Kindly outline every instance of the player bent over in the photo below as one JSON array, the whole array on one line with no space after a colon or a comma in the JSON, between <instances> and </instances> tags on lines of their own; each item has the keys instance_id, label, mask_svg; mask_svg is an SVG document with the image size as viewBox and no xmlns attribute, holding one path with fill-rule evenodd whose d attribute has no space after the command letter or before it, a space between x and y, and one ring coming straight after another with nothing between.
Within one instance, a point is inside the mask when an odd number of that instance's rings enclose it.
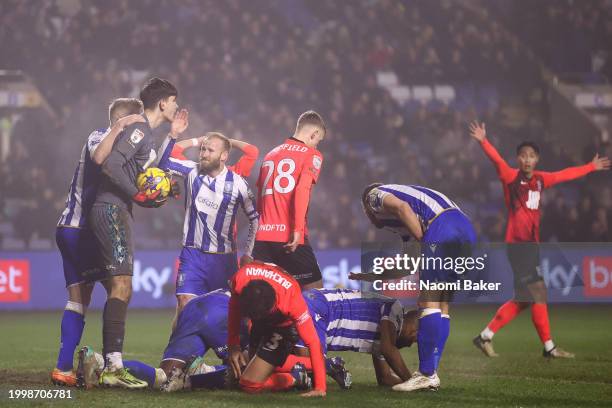
<instances>
[{"instance_id":1,"label":"player bent over","mask_svg":"<svg viewBox=\"0 0 612 408\"><path fill-rule=\"evenodd\" d=\"M245 392L252 393L285 390L296 386L296 380L290 373L275 373L275 368L283 365L298 339L301 338L309 351L314 380L314 389L301 395L307 397L326 396L325 369L321 345L297 281L278 266L259 262L254 262L241 267L233 277L231 283L232 295L230 301L228 319L228 343L230 355L230 363L234 373L239 379L240 386ZM245 317L250 318L252 325L249 342L249 353L251 358L248 365L240 349L240 320Z\"/></svg>"},{"instance_id":2,"label":"player bent over","mask_svg":"<svg viewBox=\"0 0 612 408\"><path fill-rule=\"evenodd\" d=\"M73 369L73 354L80 341L84 328L86 311L89 304L95 280L100 278L100 270L96 268L95 260L97 256L95 238L86 221L97 192L101 176L100 166L107 157L116 138L125 127L137 122L145 122L141 115L142 103L136 99L120 98L113 101L109 108L110 128L97 130L91 133L81 151L81 155L72 180L66 201L66 206L58 222L56 229L56 241L62 257L64 273L68 295L68 299L61 322L61 343L56 366L51 375L52 382L57 385L75 386L76 379Z\"/></svg>"},{"instance_id":3,"label":"player bent over","mask_svg":"<svg viewBox=\"0 0 612 408\"><path fill-rule=\"evenodd\" d=\"M544 281L539 272L540 259L539 254L540 199L542 191L559 183L581 178L592 172L610 169L610 160L596 155L590 163L554 172L535 171L539 158L539 147L531 142L523 142L517 148L518 169L510 167L488 140L484 123L473 122L470 127L470 135L479 142L483 150L495 166L504 191L505 203L508 210L508 220L505 238L507 244L507 253L514 275L515 297L499 308L493 318L481 333L473 339L473 344L489 357L497 356L492 345L492 338L496 332L510 322L522 311L531 306L532 321L544 347L543 356L550 358L573 358L574 354L557 347L552 340L547 305L547 289Z\"/></svg>"},{"instance_id":4,"label":"player bent over","mask_svg":"<svg viewBox=\"0 0 612 408\"><path fill-rule=\"evenodd\" d=\"M422 243L422 252L425 258L455 258L470 255L472 245L476 243L476 234L470 221L457 205L442 193L425 187L413 185L385 185L377 183L366 187L362 196L362 205L370 221L378 228L385 228L400 235L404 241L413 238ZM436 389L441 385L437 370L450 330L449 302L451 294L447 291L422 290L419 294L419 328L417 338L419 361L419 370L412 375L410 379L393 387L394 391L412 391L422 389ZM420 279L426 283L455 281L459 276L453 271L444 270L438 262L425 262L426 267L420 271Z\"/></svg>"},{"instance_id":5,"label":"player bent over","mask_svg":"<svg viewBox=\"0 0 612 408\"><path fill-rule=\"evenodd\" d=\"M140 98L143 103L145 122L129 126L118 138L102 168L104 175L89 218L89 223L95 235L100 252L102 266L111 287L103 312L103 352L106 366L100 378L100 383L107 386L117 386L127 388L139 388L146 387L146 383L136 379L123 367L122 354L128 303L132 292L133 256L133 244L131 234L131 211L134 202L143 207L159 207L164 201L158 199L159 191L149 195L138 190L136 183L137 176L156 162L157 157L152 130L165 122L171 122L170 138L176 139L188 126L188 112L183 110L176 114L178 107L176 101L177 89L167 81L157 78L151 78L140 93ZM160 162L159 167L164 168L164 164Z\"/></svg>"}]
</instances>

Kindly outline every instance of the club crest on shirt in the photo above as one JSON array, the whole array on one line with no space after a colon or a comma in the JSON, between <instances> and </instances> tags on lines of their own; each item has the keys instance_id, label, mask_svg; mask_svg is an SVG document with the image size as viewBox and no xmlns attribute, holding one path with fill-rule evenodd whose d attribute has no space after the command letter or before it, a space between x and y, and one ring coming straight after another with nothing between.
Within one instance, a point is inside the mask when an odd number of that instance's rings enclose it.
<instances>
[{"instance_id":1,"label":"club crest on shirt","mask_svg":"<svg viewBox=\"0 0 612 408\"><path fill-rule=\"evenodd\" d=\"M231 181L226 181L224 185L224 193L227 194L231 194L233 190L233 182Z\"/></svg>"},{"instance_id":2,"label":"club crest on shirt","mask_svg":"<svg viewBox=\"0 0 612 408\"><path fill-rule=\"evenodd\" d=\"M134 130L130 136L128 141L133 147L141 141L144 137L144 133L139 129L134 129Z\"/></svg>"}]
</instances>

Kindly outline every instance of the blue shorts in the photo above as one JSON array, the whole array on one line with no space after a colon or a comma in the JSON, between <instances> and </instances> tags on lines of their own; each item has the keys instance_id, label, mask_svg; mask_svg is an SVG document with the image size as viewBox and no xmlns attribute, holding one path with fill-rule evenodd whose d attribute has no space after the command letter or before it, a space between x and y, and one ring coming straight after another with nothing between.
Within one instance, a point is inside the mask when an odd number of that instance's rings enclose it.
<instances>
[{"instance_id":1,"label":"blue shorts","mask_svg":"<svg viewBox=\"0 0 612 408\"><path fill-rule=\"evenodd\" d=\"M315 289L311 289L303 292L302 295L307 305L317 333L319 338L323 354L327 354L327 346L326 342L327 334L327 328L329 321L329 305L327 300L321 292ZM306 347L301 339L296 345L298 347Z\"/></svg>"},{"instance_id":2,"label":"blue shorts","mask_svg":"<svg viewBox=\"0 0 612 408\"><path fill-rule=\"evenodd\" d=\"M56 242L62 257L65 281L67 287L80 283L89 282L93 282L104 279L105 274L98 266L99 253L97 249L97 242L91 230L87 229L70 227L58 226L56 229Z\"/></svg>"},{"instance_id":3,"label":"blue shorts","mask_svg":"<svg viewBox=\"0 0 612 408\"><path fill-rule=\"evenodd\" d=\"M185 362L194 356L202 356L211 348L219 358L224 361L228 358L227 340L228 336L228 323L229 293L222 290L217 290L210 293L192 299L179 314L176 326L171 336L163 355L163 360L177 360ZM246 325L242 325L241 330L246 344L248 338Z\"/></svg>"},{"instance_id":4,"label":"blue shorts","mask_svg":"<svg viewBox=\"0 0 612 408\"><path fill-rule=\"evenodd\" d=\"M461 257L470 257L472 252L472 247L476 244L477 240L476 233L468 217L460 211L452 209L444 212L437 217L429 226L423 237L422 244L425 266L420 272L420 279L432 282L447 282L456 280L461 276L456 273L454 269L446 269L443 267L445 262L448 258L455 260ZM428 258L442 259L442 262L428 262Z\"/></svg>"},{"instance_id":5,"label":"blue shorts","mask_svg":"<svg viewBox=\"0 0 612 408\"><path fill-rule=\"evenodd\" d=\"M208 293L217 289L229 289L228 282L238 269L237 257L235 253L223 254L207 253L191 247L184 247L181 252L179 259L179 266L176 284L176 295L193 295L197 296Z\"/></svg>"}]
</instances>

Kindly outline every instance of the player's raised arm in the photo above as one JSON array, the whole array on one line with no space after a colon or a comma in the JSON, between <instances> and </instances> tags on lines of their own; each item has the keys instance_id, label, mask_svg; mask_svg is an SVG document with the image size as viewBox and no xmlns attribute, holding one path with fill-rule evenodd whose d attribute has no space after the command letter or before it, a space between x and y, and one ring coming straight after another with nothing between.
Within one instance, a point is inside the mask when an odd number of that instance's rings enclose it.
<instances>
[{"instance_id":1,"label":"player's raised arm","mask_svg":"<svg viewBox=\"0 0 612 408\"><path fill-rule=\"evenodd\" d=\"M555 172L536 172L542 176L544 184L544 188L548 188L556 184L580 178L585 176L592 172L597 171L610 170L610 159L606 157L600 157L597 153L592 161L584 165L580 166L571 167Z\"/></svg>"},{"instance_id":2,"label":"player's raised arm","mask_svg":"<svg viewBox=\"0 0 612 408\"><path fill-rule=\"evenodd\" d=\"M259 150L257 147L246 142L234 139L230 139L231 146L236 148L240 150L243 154L237 162L229 168L236 173L244 177L250 176L253 167L258 158L259 154Z\"/></svg>"},{"instance_id":3,"label":"player's raised arm","mask_svg":"<svg viewBox=\"0 0 612 408\"><path fill-rule=\"evenodd\" d=\"M110 153L117 136L127 127L135 123L144 123L145 121L144 117L140 114L131 114L116 121L112 126L107 136L103 138L103 140L97 144L87 144L93 161L98 165L102 165Z\"/></svg>"},{"instance_id":4,"label":"player's raised arm","mask_svg":"<svg viewBox=\"0 0 612 408\"><path fill-rule=\"evenodd\" d=\"M511 168L495 148L488 140L486 136L486 128L484 123L480 123L475 121L470 124L470 136L479 142L482 148L485 153L493 163L497 171L500 178L503 182L509 182L514 176L516 171Z\"/></svg>"}]
</instances>

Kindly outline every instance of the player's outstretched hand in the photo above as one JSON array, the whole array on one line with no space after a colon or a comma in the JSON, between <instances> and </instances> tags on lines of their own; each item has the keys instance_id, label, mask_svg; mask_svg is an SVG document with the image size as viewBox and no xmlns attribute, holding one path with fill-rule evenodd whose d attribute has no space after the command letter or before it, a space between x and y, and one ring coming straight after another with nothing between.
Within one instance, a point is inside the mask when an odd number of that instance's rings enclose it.
<instances>
[{"instance_id":1,"label":"player's outstretched hand","mask_svg":"<svg viewBox=\"0 0 612 408\"><path fill-rule=\"evenodd\" d=\"M480 123L477 121L473 121L470 125L469 130L470 128L470 136L477 140L481 143L486 137L486 132L485 123Z\"/></svg>"},{"instance_id":2,"label":"player's outstretched hand","mask_svg":"<svg viewBox=\"0 0 612 408\"><path fill-rule=\"evenodd\" d=\"M301 397L307 397L305 398L314 397L325 397L326 395L326 391L314 390L312 390L305 393L300 394Z\"/></svg>"},{"instance_id":3,"label":"player's outstretched hand","mask_svg":"<svg viewBox=\"0 0 612 408\"><path fill-rule=\"evenodd\" d=\"M170 137L175 139L188 128L188 111L185 109L181 109L175 116L173 121L172 121L170 133Z\"/></svg>"},{"instance_id":4,"label":"player's outstretched hand","mask_svg":"<svg viewBox=\"0 0 612 408\"><path fill-rule=\"evenodd\" d=\"M241 371L242 367L246 366L246 361L243 354L240 349L240 346L229 346L229 360L236 379L241 377Z\"/></svg>"},{"instance_id":5,"label":"player's outstretched hand","mask_svg":"<svg viewBox=\"0 0 612 408\"><path fill-rule=\"evenodd\" d=\"M146 121L142 115L138 114L133 114L120 118L116 123L122 130L131 125L135 123L141 122L142 123L146 122Z\"/></svg>"},{"instance_id":6,"label":"player's outstretched hand","mask_svg":"<svg viewBox=\"0 0 612 408\"><path fill-rule=\"evenodd\" d=\"M609 170L611 166L610 158L606 157L599 157L599 154L596 154L592 161L594 163L595 169L596 171L605 170Z\"/></svg>"},{"instance_id":7,"label":"player's outstretched hand","mask_svg":"<svg viewBox=\"0 0 612 408\"><path fill-rule=\"evenodd\" d=\"M240 259L239 265L242 267L252 262L253 262L253 258L251 256L247 255L243 255Z\"/></svg>"},{"instance_id":8,"label":"player's outstretched hand","mask_svg":"<svg viewBox=\"0 0 612 408\"><path fill-rule=\"evenodd\" d=\"M293 253L297 249L301 237L301 233L297 231L293 231L290 236L290 239L283 247L287 253Z\"/></svg>"}]
</instances>

